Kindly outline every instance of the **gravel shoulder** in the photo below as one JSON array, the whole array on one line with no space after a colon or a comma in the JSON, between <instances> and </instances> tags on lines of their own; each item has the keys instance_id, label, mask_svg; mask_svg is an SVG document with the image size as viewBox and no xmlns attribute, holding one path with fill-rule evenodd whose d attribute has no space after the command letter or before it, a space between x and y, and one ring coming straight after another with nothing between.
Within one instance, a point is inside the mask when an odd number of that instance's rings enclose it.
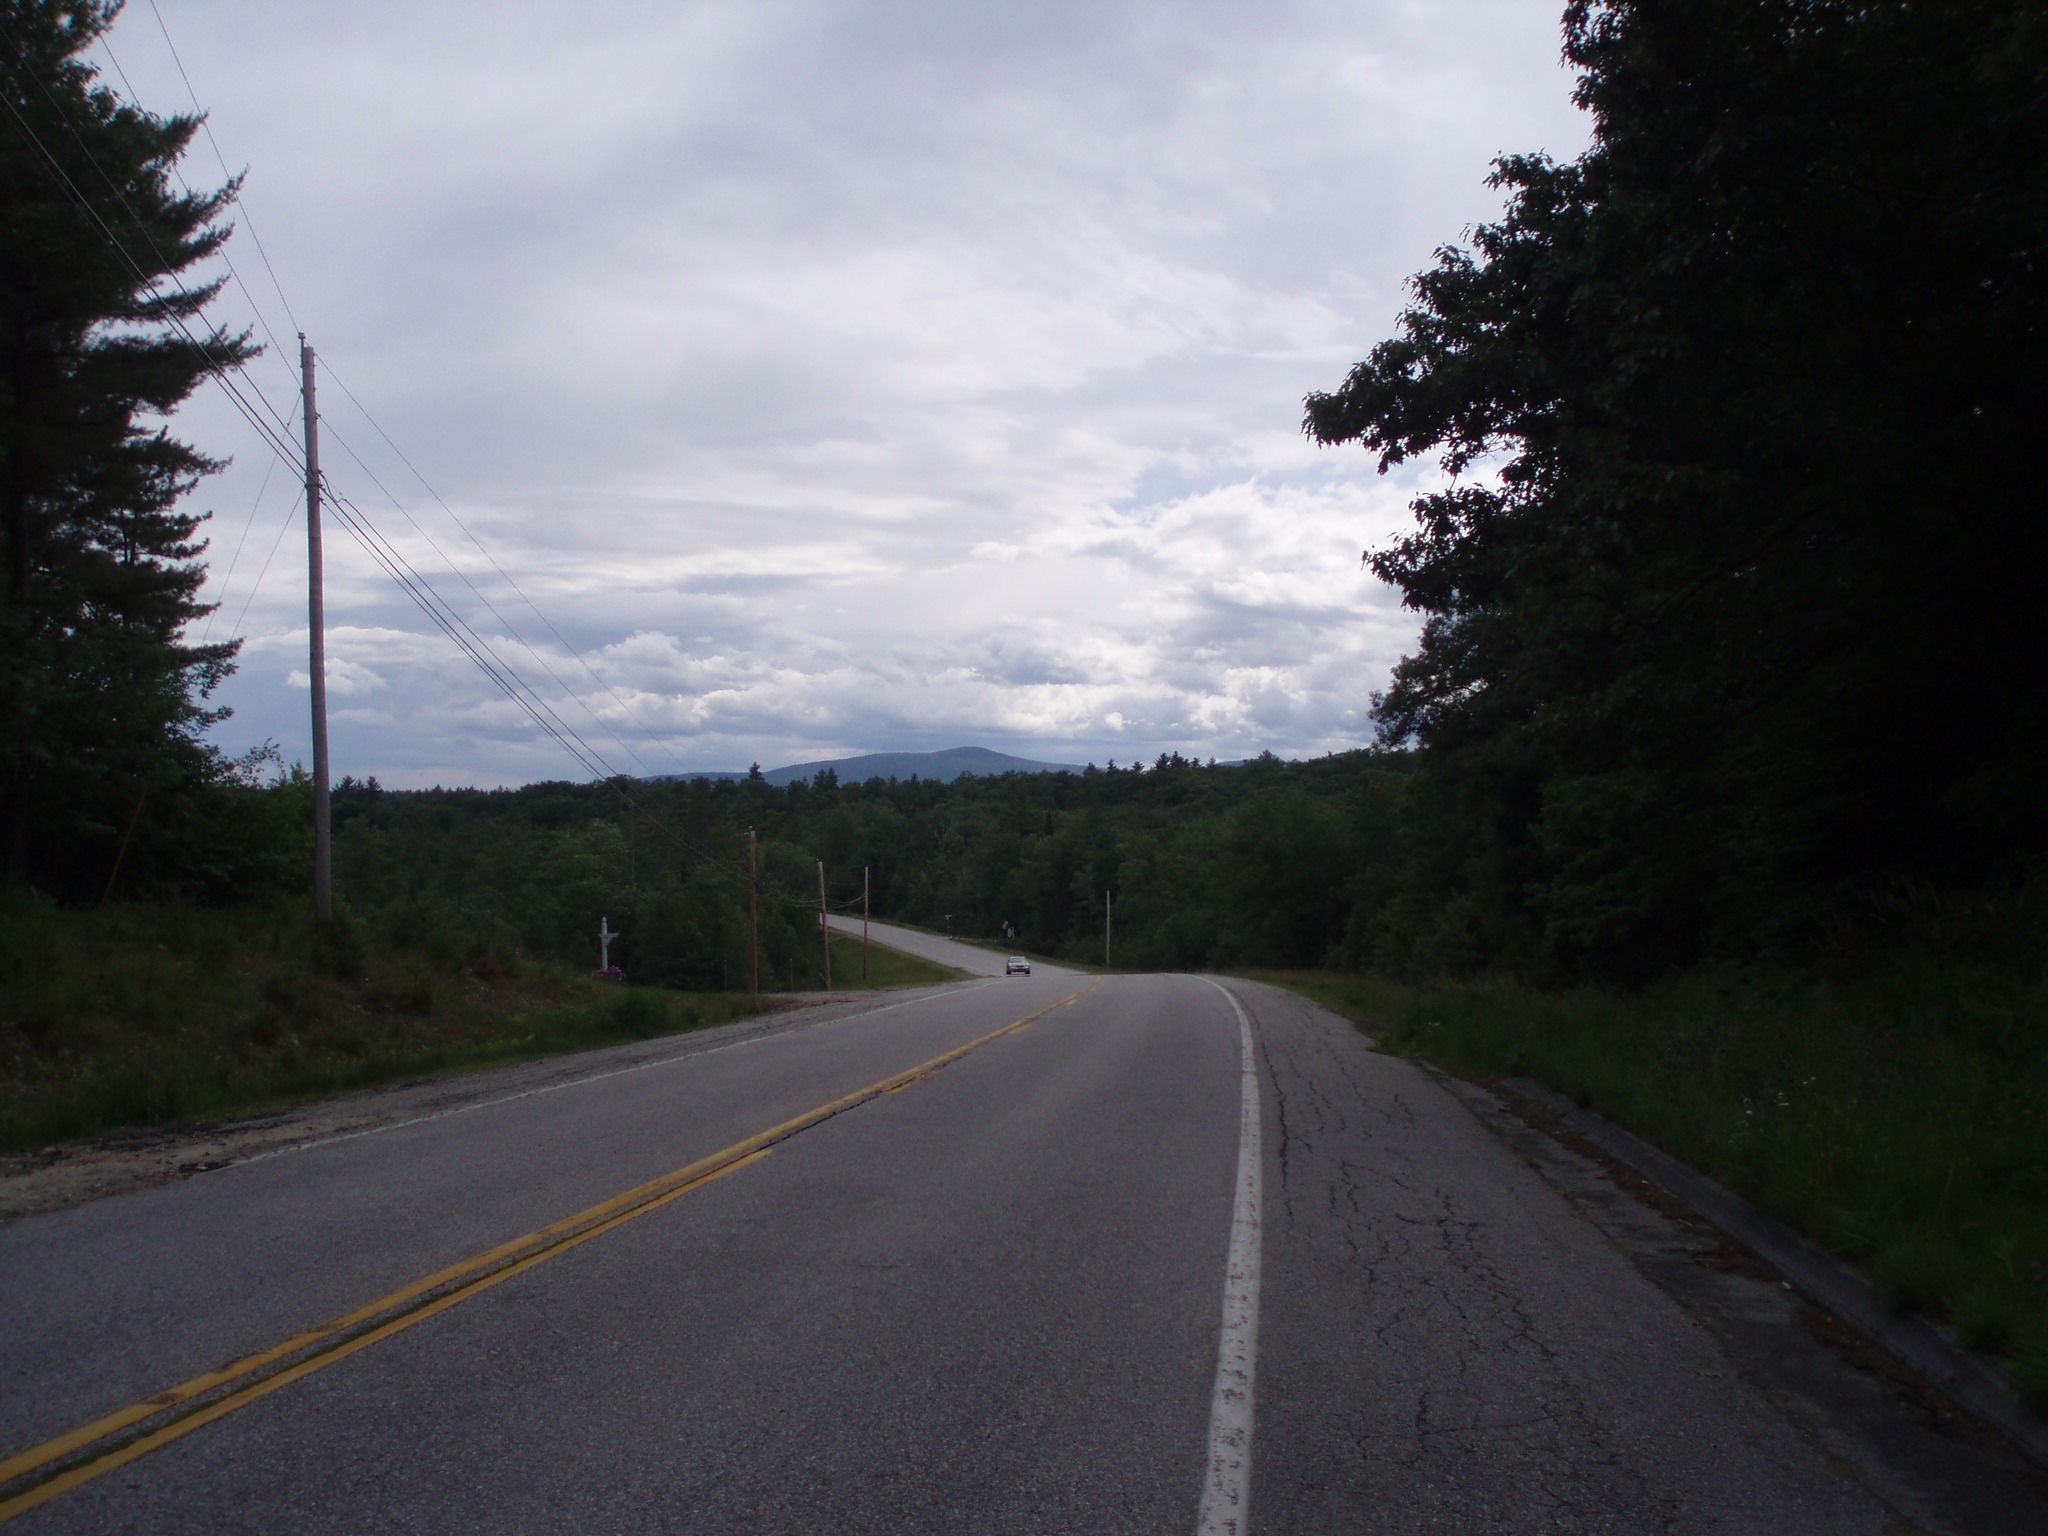
<instances>
[{"instance_id":1,"label":"gravel shoulder","mask_svg":"<svg viewBox=\"0 0 2048 1536\"><path fill-rule=\"evenodd\" d=\"M777 995L768 1012L737 1023L574 1053L449 1072L228 1121L204 1121L107 1135L0 1156L0 1224L204 1173L238 1163L401 1123L462 1111L477 1105L689 1055L746 1038L803 1029L923 995L928 988L848 995L818 993Z\"/></svg>"}]
</instances>

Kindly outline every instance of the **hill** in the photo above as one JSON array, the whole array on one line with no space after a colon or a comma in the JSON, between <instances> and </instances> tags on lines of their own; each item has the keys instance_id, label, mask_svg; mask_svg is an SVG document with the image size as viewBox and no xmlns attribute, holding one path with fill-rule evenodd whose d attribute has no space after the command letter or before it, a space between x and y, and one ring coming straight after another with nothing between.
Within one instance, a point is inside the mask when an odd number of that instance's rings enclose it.
<instances>
[{"instance_id":1,"label":"hill","mask_svg":"<svg viewBox=\"0 0 2048 1536\"><path fill-rule=\"evenodd\" d=\"M832 770L842 783L862 783L871 779L906 780L911 778L948 783L966 775L991 776L1009 773L1080 772L1080 766L1028 760L980 747L967 746L922 753L873 753L842 759L800 763L765 771L763 777L770 785L781 786L815 777L822 770ZM698 780L742 780L748 775L737 772L706 772L650 776L651 781Z\"/></svg>"}]
</instances>

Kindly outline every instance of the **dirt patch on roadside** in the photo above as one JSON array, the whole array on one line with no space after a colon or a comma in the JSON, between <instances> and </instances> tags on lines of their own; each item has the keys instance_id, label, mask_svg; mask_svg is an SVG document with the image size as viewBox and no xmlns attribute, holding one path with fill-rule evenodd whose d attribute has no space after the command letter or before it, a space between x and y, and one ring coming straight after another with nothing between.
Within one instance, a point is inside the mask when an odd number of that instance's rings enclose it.
<instances>
[{"instance_id":1,"label":"dirt patch on roadside","mask_svg":"<svg viewBox=\"0 0 2048 1536\"><path fill-rule=\"evenodd\" d=\"M410 1096L420 1085L410 1084L343 1100L245 1120L120 1133L22 1153L0 1155L0 1223L217 1169L260 1153L380 1125L414 1112ZM390 1100L389 1105L366 1105L366 1101Z\"/></svg>"},{"instance_id":2,"label":"dirt patch on roadside","mask_svg":"<svg viewBox=\"0 0 2048 1536\"><path fill-rule=\"evenodd\" d=\"M693 1054L741 1039L798 1028L816 1020L811 1010L824 1001L847 1002L845 993L778 997L779 1011L737 1024L564 1055L451 1072L241 1118L114 1133L26 1152L0 1154L0 1223L191 1177L269 1154L461 1110L496 1099L543 1090L598 1075Z\"/></svg>"}]
</instances>

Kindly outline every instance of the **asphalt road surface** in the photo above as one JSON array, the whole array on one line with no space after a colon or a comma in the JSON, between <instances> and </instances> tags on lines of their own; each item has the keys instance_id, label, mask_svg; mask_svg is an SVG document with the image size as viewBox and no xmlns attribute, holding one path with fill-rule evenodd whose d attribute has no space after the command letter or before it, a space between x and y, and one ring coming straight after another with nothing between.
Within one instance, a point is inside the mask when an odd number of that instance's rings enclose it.
<instances>
[{"instance_id":1,"label":"asphalt road surface","mask_svg":"<svg viewBox=\"0 0 2048 1536\"><path fill-rule=\"evenodd\" d=\"M657 1060L592 1054L589 1075L0 1227L0 1454L19 1470L76 1430L178 1387L219 1392L114 1430L114 1453L40 1484L62 1456L9 1482L11 1532L858 1533L1362 1532L2039 1533L2047 1506L1995 1443L1925 1427L1882 1379L1857 1370L1804 1328L1775 1282L1704 1262L1713 1245L1620 1193L1595 1166L1510 1120L1489 1097L1380 1053L1346 1023L1272 988L1181 976L1038 975L828 1005L776 1029L704 1032ZM276 1348L288 1352L208 1386L204 1373Z\"/></svg>"},{"instance_id":2,"label":"asphalt road surface","mask_svg":"<svg viewBox=\"0 0 2048 1536\"><path fill-rule=\"evenodd\" d=\"M1003 976L1006 954L980 946L964 943L917 929L871 921L869 931L873 942L977 976ZM863 926L860 918L833 914L827 920L835 931L851 937L859 937ZM1033 973L1062 976L1078 974L1069 968L1042 961L1033 961Z\"/></svg>"}]
</instances>

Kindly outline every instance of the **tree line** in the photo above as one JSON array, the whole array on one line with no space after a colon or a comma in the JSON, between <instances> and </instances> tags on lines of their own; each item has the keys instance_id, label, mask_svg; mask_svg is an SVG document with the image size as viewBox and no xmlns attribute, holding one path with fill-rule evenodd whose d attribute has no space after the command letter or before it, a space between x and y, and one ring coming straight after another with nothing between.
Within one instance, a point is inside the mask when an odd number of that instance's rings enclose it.
<instances>
[{"instance_id":1,"label":"tree line","mask_svg":"<svg viewBox=\"0 0 2048 1536\"><path fill-rule=\"evenodd\" d=\"M203 515L185 504L196 485L223 464L168 433L163 420L203 381L255 355L247 337L203 318L223 279L187 277L225 244L237 184L187 191L174 172L200 121L192 115L158 118L116 98L83 57L119 11L115 0L0 0L0 531L6 567L0 583L0 865L6 880L75 900L101 896L119 848L137 889L184 899L224 900L279 879L290 830L268 825L240 796L257 764L229 762L205 737L222 716L206 699L231 668L237 643L195 641L191 630L210 610L196 599L204 578Z\"/></svg>"},{"instance_id":2,"label":"tree line","mask_svg":"<svg viewBox=\"0 0 2048 1536\"><path fill-rule=\"evenodd\" d=\"M1572 0L1564 37L1594 141L1574 162L1511 155L1494 168L1508 208L1417 277L1401 325L1335 391L1309 397L1305 427L1319 443L1360 443L1390 465L1440 458L1453 482L1414 503L1418 526L1371 561L1423 619L1420 641L1375 703L1382 741L1417 750L1412 816L1433 852L1417 865L1418 946L1434 966L1637 979L1718 956L1809 953L1911 890L1964 891L2028 880L2048 848L2048 629L2041 624L2042 436L2048 424L2048 88L2048 22L2023 0Z\"/></svg>"},{"instance_id":3,"label":"tree line","mask_svg":"<svg viewBox=\"0 0 2048 1536\"><path fill-rule=\"evenodd\" d=\"M939 781L840 783L830 770L780 789L759 780L539 784L513 790L393 792L348 779L334 793L336 890L358 912L410 913L415 922L482 921L532 952L595 963L597 922L606 917L625 936L613 951L635 979L715 990L747 977L750 830L764 985L815 985L819 863L832 910L858 914L865 893L874 915L1071 959L1103 961L1106 907L1113 911L1113 961L1136 968L1359 963L1381 938L1375 926L1392 891L1405 757L1360 751L1297 764L1268 757L1239 766L1204 766L1169 753L1151 765Z\"/></svg>"},{"instance_id":4,"label":"tree line","mask_svg":"<svg viewBox=\"0 0 2048 1536\"><path fill-rule=\"evenodd\" d=\"M1096 954L1103 891L1117 903L1118 958L1133 965L1348 964L1413 975L1505 971L1543 982L1642 981L1708 960L1815 956L1938 895L2025 886L2048 851L2048 632L2040 624L2038 445L2048 410L2043 292L2048 238L2048 24L2023 0L1572 0L1562 34L1593 140L1575 161L1508 155L1493 168L1506 211L1437 254L1391 336L1305 411L1312 438L1452 472L1372 565L1421 618L1420 637L1376 699L1377 746L1309 763L1207 767L1170 756L1143 768L913 784L535 786L515 792L337 793L340 889L361 910L453 913L566 957L613 911L644 976L707 987L732 977L747 827L760 835L767 965L801 981L817 861L839 885L868 867L878 912L1076 957ZM202 320L218 284L184 275L221 246L235 186L187 193L171 177L197 121L146 115L105 91L81 57L115 12L104 0L0 0L0 715L0 835L9 882L80 902L106 891L169 900L257 900L303 883L305 785L261 756L231 763L206 740L233 643L199 643L202 516L184 505L216 461L168 436L161 420L203 379L251 354L248 340Z\"/></svg>"}]
</instances>

